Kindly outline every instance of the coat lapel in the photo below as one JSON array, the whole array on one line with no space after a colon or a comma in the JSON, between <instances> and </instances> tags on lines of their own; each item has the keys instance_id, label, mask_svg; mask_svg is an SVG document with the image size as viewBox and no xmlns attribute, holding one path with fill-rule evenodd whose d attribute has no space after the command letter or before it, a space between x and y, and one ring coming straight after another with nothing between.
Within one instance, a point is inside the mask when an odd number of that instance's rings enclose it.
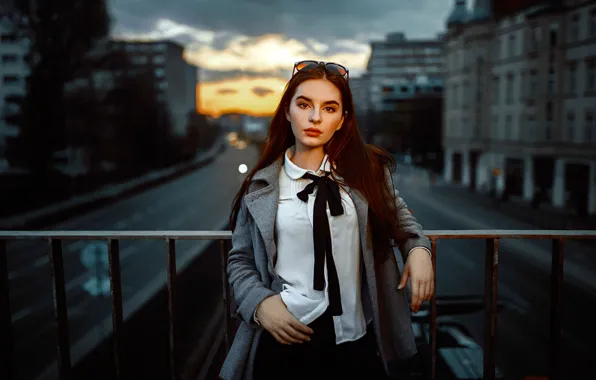
<instances>
[{"instance_id":1,"label":"coat lapel","mask_svg":"<svg viewBox=\"0 0 596 380\"><path fill-rule=\"evenodd\" d=\"M263 239L267 255L274 266L277 253L274 234L279 194L279 173L281 169L281 159L278 159L271 165L256 172L252 181L256 186L262 181L267 184L248 193L245 197L245 201L249 212L252 216Z\"/></svg>"},{"instance_id":2,"label":"coat lapel","mask_svg":"<svg viewBox=\"0 0 596 380\"><path fill-rule=\"evenodd\" d=\"M373 257L371 254L372 251L369 246L370 242L368 238L369 234L368 225L368 208L369 210L368 202L361 196L359 192L349 189L349 193L351 197L355 207L357 213L360 237L361 246L364 260L366 264L373 264Z\"/></svg>"}]
</instances>

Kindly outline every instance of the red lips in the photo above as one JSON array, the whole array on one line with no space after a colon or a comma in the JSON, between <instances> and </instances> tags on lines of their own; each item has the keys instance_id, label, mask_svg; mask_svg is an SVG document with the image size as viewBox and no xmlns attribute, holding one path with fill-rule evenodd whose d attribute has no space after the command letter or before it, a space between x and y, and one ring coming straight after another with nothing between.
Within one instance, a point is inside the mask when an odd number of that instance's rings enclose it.
<instances>
[{"instance_id":1,"label":"red lips","mask_svg":"<svg viewBox=\"0 0 596 380\"><path fill-rule=\"evenodd\" d=\"M321 130L314 128L308 128L310 129L306 129L305 132L306 133L310 135L319 135L323 133Z\"/></svg>"}]
</instances>

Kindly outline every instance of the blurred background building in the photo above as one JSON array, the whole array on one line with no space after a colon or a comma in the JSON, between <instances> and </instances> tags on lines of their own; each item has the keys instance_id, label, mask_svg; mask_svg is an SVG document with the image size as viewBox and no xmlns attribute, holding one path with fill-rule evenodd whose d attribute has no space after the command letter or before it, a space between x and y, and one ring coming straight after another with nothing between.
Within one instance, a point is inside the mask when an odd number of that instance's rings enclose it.
<instances>
[{"instance_id":1,"label":"blurred background building","mask_svg":"<svg viewBox=\"0 0 596 380\"><path fill-rule=\"evenodd\" d=\"M29 74L29 67L25 60L29 50L29 40L16 32L16 21L14 18L14 13L0 4L0 125L0 173L8 171L10 166L6 157L6 141L7 137L18 135L18 127L15 123L14 117L19 114L21 102L26 92L26 79Z\"/></svg>"},{"instance_id":2,"label":"blurred background building","mask_svg":"<svg viewBox=\"0 0 596 380\"><path fill-rule=\"evenodd\" d=\"M442 35L438 35L436 39L408 39L403 32L395 32L387 35L385 41L372 41L371 52L367 65L367 71L362 77L351 80L356 104L360 104L356 111L359 116L367 140L399 155L405 161L436 168L441 164L437 157L442 158L441 147L441 124L443 81L443 72Z\"/></svg>"},{"instance_id":3,"label":"blurred background building","mask_svg":"<svg viewBox=\"0 0 596 380\"><path fill-rule=\"evenodd\" d=\"M515 197L537 206L545 204L583 214L596 212L596 3L592 0L529 0L523 1L455 0L446 22L446 32L433 40L410 40L401 32L388 34L385 41L373 41L366 74L351 80L359 121L367 140L388 149L406 160L442 173L444 181L469 187L473 191L485 192L503 200Z\"/></svg>"},{"instance_id":4,"label":"blurred background building","mask_svg":"<svg viewBox=\"0 0 596 380\"><path fill-rule=\"evenodd\" d=\"M546 202L558 207L565 207L584 213L596 212L596 74L596 9L593 1L529 1L521 2L477 0L470 9L464 0L456 0L448 21L445 42L445 98L446 110L444 117L445 179L505 198L515 196L538 203Z\"/></svg>"}]
</instances>

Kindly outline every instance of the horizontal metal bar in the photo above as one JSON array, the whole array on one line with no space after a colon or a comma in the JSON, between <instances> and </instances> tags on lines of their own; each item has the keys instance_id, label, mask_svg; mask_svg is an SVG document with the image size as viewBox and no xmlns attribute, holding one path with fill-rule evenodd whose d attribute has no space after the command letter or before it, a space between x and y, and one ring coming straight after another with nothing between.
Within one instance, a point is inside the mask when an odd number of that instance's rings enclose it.
<instances>
[{"instance_id":1,"label":"horizontal metal bar","mask_svg":"<svg viewBox=\"0 0 596 380\"><path fill-rule=\"evenodd\" d=\"M172 239L179 240L183 239L198 240L209 240L232 239L232 231L168 231L164 230L130 231L103 230L87 231L71 230L39 231L20 231L0 230L0 239L28 239L55 238L65 240L75 240L86 239L90 240L103 239L153 239L157 240Z\"/></svg>"},{"instance_id":2,"label":"horizontal metal bar","mask_svg":"<svg viewBox=\"0 0 596 380\"><path fill-rule=\"evenodd\" d=\"M185 240L228 240L232 238L232 231L168 231L164 230L152 231L81 231L69 230L43 231L1 230L0 239L14 240L19 239L43 239L52 238L64 240L97 239L150 239L161 240L166 239ZM429 238L440 239L489 239L493 238L504 239L589 239L596 239L596 230L428 230L423 233Z\"/></svg>"}]
</instances>

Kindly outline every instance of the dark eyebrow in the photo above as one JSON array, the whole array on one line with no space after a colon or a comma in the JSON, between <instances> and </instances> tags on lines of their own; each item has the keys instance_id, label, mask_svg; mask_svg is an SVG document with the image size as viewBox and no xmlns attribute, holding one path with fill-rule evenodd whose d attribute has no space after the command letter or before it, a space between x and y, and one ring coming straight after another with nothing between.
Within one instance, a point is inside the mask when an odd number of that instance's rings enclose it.
<instances>
[{"instance_id":1,"label":"dark eyebrow","mask_svg":"<svg viewBox=\"0 0 596 380\"><path fill-rule=\"evenodd\" d=\"M296 98L296 101L301 99L312 103L312 100L307 97L301 95ZM334 104L338 106L338 107L340 106L338 102L334 100L330 100L330 101L323 102L323 105L332 104Z\"/></svg>"}]
</instances>

